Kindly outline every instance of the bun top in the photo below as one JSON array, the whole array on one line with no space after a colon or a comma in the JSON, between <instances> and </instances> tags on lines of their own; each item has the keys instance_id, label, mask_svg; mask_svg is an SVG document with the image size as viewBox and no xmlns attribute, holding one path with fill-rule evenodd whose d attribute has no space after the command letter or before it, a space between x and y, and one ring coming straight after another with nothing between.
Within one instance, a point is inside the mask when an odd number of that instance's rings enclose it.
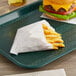
<instances>
[{"instance_id":1,"label":"bun top","mask_svg":"<svg viewBox=\"0 0 76 76\"><path fill-rule=\"evenodd\" d=\"M76 0L47 0L50 2L54 4L61 4L59 5L65 4L69 4L74 2Z\"/></svg>"}]
</instances>

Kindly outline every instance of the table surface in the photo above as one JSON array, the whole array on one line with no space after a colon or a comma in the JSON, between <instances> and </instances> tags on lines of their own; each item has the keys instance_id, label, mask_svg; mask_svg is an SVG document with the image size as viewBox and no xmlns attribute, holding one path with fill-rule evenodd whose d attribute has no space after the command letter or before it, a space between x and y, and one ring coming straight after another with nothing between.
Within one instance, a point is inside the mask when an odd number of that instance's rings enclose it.
<instances>
[{"instance_id":1,"label":"table surface","mask_svg":"<svg viewBox=\"0 0 76 76\"><path fill-rule=\"evenodd\" d=\"M49 64L41 68L35 69L25 69L18 66L14 64L10 61L1 55L0 56L0 76L14 74L20 74L25 73L38 71L49 70L57 69L64 68L66 72L67 76L76 76L76 51L74 51L64 56ZM7 0L0 0L0 15L7 13L15 9L20 8L18 7L14 7L10 6L7 4ZM32 2L37 1L35 0L27 0L26 5Z\"/></svg>"}]
</instances>

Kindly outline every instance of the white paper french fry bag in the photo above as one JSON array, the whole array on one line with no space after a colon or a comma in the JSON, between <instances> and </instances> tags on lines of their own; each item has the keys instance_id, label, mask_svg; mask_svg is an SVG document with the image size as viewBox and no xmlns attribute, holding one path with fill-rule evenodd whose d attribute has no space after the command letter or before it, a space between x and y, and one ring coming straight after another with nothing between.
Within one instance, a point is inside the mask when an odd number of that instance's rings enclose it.
<instances>
[{"instance_id":1,"label":"white paper french fry bag","mask_svg":"<svg viewBox=\"0 0 76 76\"><path fill-rule=\"evenodd\" d=\"M45 25L50 29L57 34L54 28L51 26L50 25L47 21L43 20L41 21L39 21L35 23L25 26L17 30L17 32L13 43L12 47L10 51L10 53L18 55L16 54L21 53L30 52L43 50L50 49L54 49L55 48L54 44L50 43L48 43L48 41L46 39L44 32L43 26L45 26ZM53 38L53 35L49 35L52 36ZM47 28L45 27L44 27L45 29ZM60 34L56 35L59 36L59 35ZM56 36L55 34L54 36Z\"/></svg>"}]
</instances>

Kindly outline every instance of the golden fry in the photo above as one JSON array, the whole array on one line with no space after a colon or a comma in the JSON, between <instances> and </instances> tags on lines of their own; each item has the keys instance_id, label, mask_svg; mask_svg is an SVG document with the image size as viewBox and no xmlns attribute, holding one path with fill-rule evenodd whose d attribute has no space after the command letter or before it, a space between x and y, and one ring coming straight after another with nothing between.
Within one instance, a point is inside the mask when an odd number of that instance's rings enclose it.
<instances>
[{"instance_id":1,"label":"golden fry","mask_svg":"<svg viewBox=\"0 0 76 76\"><path fill-rule=\"evenodd\" d=\"M58 49L58 47L65 47L64 43L63 45L64 41L62 39L61 34L58 33L48 27L44 24L43 25L44 32L47 42L53 44L53 49Z\"/></svg>"},{"instance_id":2,"label":"golden fry","mask_svg":"<svg viewBox=\"0 0 76 76\"><path fill-rule=\"evenodd\" d=\"M66 46L62 43L53 43L54 46L59 47L64 47Z\"/></svg>"}]
</instances>

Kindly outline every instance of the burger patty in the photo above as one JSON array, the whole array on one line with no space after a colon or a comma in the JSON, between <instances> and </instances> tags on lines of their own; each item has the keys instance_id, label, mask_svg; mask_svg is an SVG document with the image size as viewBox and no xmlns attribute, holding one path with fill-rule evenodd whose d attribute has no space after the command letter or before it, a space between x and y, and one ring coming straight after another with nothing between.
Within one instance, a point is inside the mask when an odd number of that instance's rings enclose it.
<instances>
[{"instance_id":1,"label":"burger patty","mask_svg":"<svg viewBox=\"0 0 76 76\"><path fill-rule=\"evenodd\" d=\"M46 5L45 7L44 5L44 9L53 10L51 11L59 12L65 12L67 11L63 8L61 8L57 11L50 5ZM74 6L73 4L68 11L70 11Z\"/></svg>"}]
</instances>

